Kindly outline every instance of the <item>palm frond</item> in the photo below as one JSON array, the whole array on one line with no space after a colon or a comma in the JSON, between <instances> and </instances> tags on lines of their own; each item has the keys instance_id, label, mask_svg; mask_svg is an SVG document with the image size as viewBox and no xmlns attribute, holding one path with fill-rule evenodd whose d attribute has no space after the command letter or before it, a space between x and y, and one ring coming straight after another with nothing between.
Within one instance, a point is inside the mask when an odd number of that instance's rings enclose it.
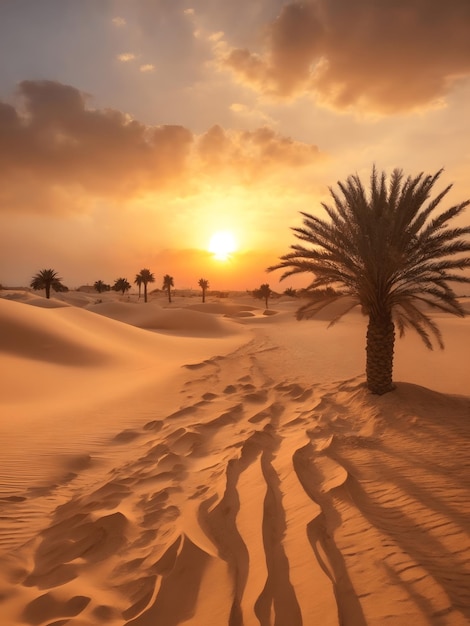
<instances>
[{"instance_id":1,"label":"palm frond","mask_svg":"<svg viewBox=\"0 0 470 626\"><path fill-rule=\"evenodd\" d=\"M400 336L403 336L406 327L411 327L420 335L427 348L432 350L433 346L431 336L435 339L441 349L443 349L444 345L441 333L436 323L410 300L402 300L394 310L394 319L399 319Z\"/></svg>"},{"instance_id":2,"label":"palm frond","mask_svg":"<svg viewBox=\"0 0 470 626\"><path fill-rule=\"evenodd\" d=\"M329 306L338 301L345 300L344 306L336 316L330 320L328 326L332 326L351 310L359 305L358 299L351 299L351 294L345 293L330 294L326 290L322 295L321 291L317 291L317 293L311 297L307 303L298 309L296 313L297 319L310 319Z\"/></svg>"},{"instance_id":3,"label":"palm frond","mask_svg":"<svg viewBox=\"0 0 470 626\"><path fill-rule=\"evenodd\" d=\"M337 183L336 189L330 188L331 203L321 203L325 218L302 211L303 225L293 229L298 242L291 246L290 252L280 258L280 262L269 267L267 271L282 270L281 280L294 275L308 275L312 277L308 290L331 287L338 291L353 294L368 313L380 317L397 308L397 323L400 330L412 326L428 346L432 338L439 340L435 324L418 309L420 305L462 316L463 310L449 284L470 283L470 275L461 272L470 268L470 226L454 227L449 224L470 205L470 200L455 204L440 213L436 212L453 185L449 185L432 198L431 194L435 185L442 175L442 169L433 174L422 173L405 178L402 170L394 169L389 179L374 166L371 173L368 193L357 174ZM299 310L302 317L313 315L328 303L310 302Z\"/></svg>"}]
</instances>

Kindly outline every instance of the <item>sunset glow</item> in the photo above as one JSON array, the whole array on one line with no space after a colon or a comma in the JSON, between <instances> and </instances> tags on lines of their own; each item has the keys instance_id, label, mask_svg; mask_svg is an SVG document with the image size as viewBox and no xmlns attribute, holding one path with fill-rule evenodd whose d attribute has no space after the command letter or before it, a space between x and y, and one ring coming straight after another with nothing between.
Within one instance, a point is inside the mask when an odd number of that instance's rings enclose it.
<instances>
[{"instance_id":1,"label":"sunset glow","mask_svg":"<svg viewBox=\"0 0 470 626\"><path fill-rule=\"evenodd\" d=\"M232 233L228 231L218 231L211 236L208 250L213 253L215 258L222 261L227 260L237 247L235 239Z\"/></svg>"},{"instance_id":2,"label":"sunset glow","mask_svg":"<svg viewBox=\"0 0 470 626\"><path fill-rule=\"evenodd\" d=\"M467 0L408 2L404 8L397 3L360 0L352 5L345 0L260 1L253 10L252 0L188 3L140 0L99 3L93 0L70 3L52 0L25 11L20 2L0 2L0 48L9 65L0 77L0 212L2 239L0 250L0 285L25 285L41 267L53 267L71 289L100 279L110 284L118 276L130 278L144 266L159 276L174 275L175 287L190 287L204 274L218 290L254 287L267 281L266 269L294 244L291 228L301 225L301 210L321 216L321 204L328 196L328 188L356 173L366 182L373 163L379 171L402 168L406 176L445 170L441 185L454 184L448 200L459 202L470 197L468 137L470 133L470 56L461 42L469 38L470 6ZM208 242L215 230L230 231L237 241ZM278 275L269 275L271 287L282 290ZM446 47L434 46L445 36Z\"/></svg>"}]
</instances>

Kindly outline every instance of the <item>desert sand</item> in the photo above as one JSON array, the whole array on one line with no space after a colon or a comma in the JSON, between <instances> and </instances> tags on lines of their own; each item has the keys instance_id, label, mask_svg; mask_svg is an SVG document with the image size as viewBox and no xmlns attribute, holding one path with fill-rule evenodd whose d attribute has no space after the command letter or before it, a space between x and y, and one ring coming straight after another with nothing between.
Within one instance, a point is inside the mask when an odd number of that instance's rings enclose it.
<instances>
[{"instance_id":1,"label":"desert sand","mask_svg":"<svg viewBox=\"0 0 470 626\"><path fill-rule=\"evenodd\" d=\"M365 389L365 318L354 312L329 330L325 319L297 322L293 316L299 302L285 297L271 301L269 311L247 295L222 300L179 297L170 306L161 294L145 304L134 296L70 292L45 299L39 292L0 291L1 444L0 465L0 624L43 626L355 626L434 625L463 626L470 623L470 378L469 374L470 320L437 315L446 345L445 351L429 352L412 333L397 341L394 374L397 390L378 398Z\"/></svg>"}]
</instances>

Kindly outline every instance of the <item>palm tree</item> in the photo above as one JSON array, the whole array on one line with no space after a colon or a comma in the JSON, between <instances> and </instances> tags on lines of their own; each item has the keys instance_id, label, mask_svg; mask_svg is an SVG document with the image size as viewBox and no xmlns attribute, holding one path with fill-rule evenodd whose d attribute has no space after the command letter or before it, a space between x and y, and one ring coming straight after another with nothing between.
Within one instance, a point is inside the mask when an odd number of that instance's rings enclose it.
<instances>
[{"instance_id":1,"label":"palm tree","mask_svg":"<svg viewBox=\"0 0 470 626\"><path fill-rule=\"evenodd\" d=\"M52 269L43 269L33 276L30 286L32 289L37 290L45 289L47 299L51 298L50 297L50 291L51 287L56 291L63 291L67 289L61 282L62 279L58 276L57 272Z\"/></svg>"},{"instance_id":2,"label":"palm tree","mask_svg":"<svg viewBox=\"0 0 470 626\"><path fill-rule=\"evenodd\" d=\"M291 297L298 297L298 294L296 289L291 287L285 288L284 295Z\"/></svg>"},{"instance_id":3,"label":"palm tree","mask_svg":"<svg viewBox=\"0 0 470 626\"><path fill-rule=\"evenodd\" d=\"M198 282L198 285L201 287L202 291L202 301L204 304L205 300L206 291L209 287L209 282L207 279L201 278L200 278Z\"/></svg>"},{"instance_id":4,"label":"palm tree","mask_svg":"<svg viewBox=\"0 0 470 626\"><path fill-rule=\"evenodd\" d=\"M126 278L120 278L116 279L114 284L112 288L115 291L121 291L123 295L128 291L131 287L130 283L128 282Z\"/></svg>"},{"instance_id":5,"label":"palm tree","mask_svg":"<svg viewBox=\"0 0 470 626\"><path fill-rule=\"evenodd\" d=\"M265 304L267 310L268 308L268 300L272 293L269 284L263 284L258 288L253 291L253 293L254 297L265 300Z\"/></svg>"},{"instance_id":6,"label":"palm tree","mask_svg":"<svg viewBox=\"0 0 470 626\"><path fill-rule=\"evenodd\" d=\"M174 285L174 281L173 277L167 274L163 277L163 286L162 288L167 290L169 303L171 303L172 302L171 297L171 289Z\"/></svg>"},{"instance_id":7,"label":"palm tree","mask_svg":"<svg viewBox=\"0 0 470 626\"><path fill-rule=\"evenodd\" d=\"M138 293L138 297L140 300L141 294L142 278L141 274L139 273L140 274L136 274L134 282L138 287L139 292Z\"/></svg>"},{"instance_id":8,"label":"palm tree","mask_svg":"<svg viewBox=\"0 0 470 626\"><path fill-rule=\"evenodd\" d=\"M93 286L95 290L99 293L101 293L110 289L110 286L102 281L103 280L96 280Z\"/></svg>"},{"instance_id":9,"label":"palm tree","mask_svg":"<svg viewBox=\"0 0 470 626\"><path fill-rule=\"evenodd\" d=\"M142 269L138 275L136 275L136 279L135 281L138 285L137 276L140 276L140 280L144 287L144 302L147 303L147 284L155 282L155 278L153 273L148 269ZM140 290L139 293L140 296ZM140 284L139 287L140 289Z\"/></svg>"},{"instance_id":10,"label":"palm tree","mask_svg":"<svg viewBox=\"0 0 470 626\"><path fill-rule=\"evenodd\" d=\"M464 237L470 233L470 227L449 227L448 222L462 213L469 204L470 199L436 214L436 208L452 187L451 184L431 200L429 195L443 170L433 175L422 174L404 179L402 171L396 168L388 181L385 172L379 175L374 165L367 194L358 175L348 177L346 182L338 182L339 192L330 190L334 205L321 203L329 218L328 222L303 211L303 227L293 229L297 238L306 244L291 245L291 252L281 257L281 262L267 270L286 269L281 278L301 273L313 274L313 279L305 292L311 299L297 311L297 319L310 318L331 302L342 300L344 306L330 325L358 304L368 317L366 348L366 370L367 386L373 393L382 394L393 389L393 359L396 327L401 337L407 328L415 329L429 349L433 348L433 340L443 349L442 336L435 322L428 314L426 306L463 317L465 313L449 283L470 283L470 278L456 271L470 267L470 257L464 255L470 248L470 241Z\"/></svg>"}]
</instances>

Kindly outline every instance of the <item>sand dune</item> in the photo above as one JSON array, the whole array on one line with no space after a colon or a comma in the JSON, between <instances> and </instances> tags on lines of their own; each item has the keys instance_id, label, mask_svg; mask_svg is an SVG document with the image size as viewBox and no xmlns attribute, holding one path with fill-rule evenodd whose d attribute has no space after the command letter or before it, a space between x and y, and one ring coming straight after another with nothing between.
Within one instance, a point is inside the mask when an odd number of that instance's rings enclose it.
<instances>
[{"instance_id":1,"label":"sand dune","mask_svg":"<svg viewBox=\"0 0 470 626\"><path fill-rule=\"evenodd\" d=\"M206 305L177 301L169 308L162 299L146 303L89 299L78 306L64 298L40 307L26 294L0 301L2 400L0 479L0 623L10 626L30 625L193 626L428 625L462 626L470 622L469 569L470 470L468 459L470 404L468 370L469 320L439 318L448 349L443 353L422 352L411 336L397 344L396 369L397 391L381 397L371 396L364 387L364 320L358 313L328 331L323 321L294 322L295 301L276 300L268 316L257 301L210 302Z\"/></svg>"},{"instance_id":2,"label":"sand dune","mask_svg":"<svg viewBox=\"0 0 470 626\"><path fill-rule=\"evenodd\" d=\"M206 337L234 334L237 330L233 325L218 317L208 315L192 307L179 308L175 307L163 307L155 302L130 304L124 303L109 302L100 304L88 305L87 309L96 313L142 328L153 330L175 332L180 335Z\"/></svg>"}]
</instances>

